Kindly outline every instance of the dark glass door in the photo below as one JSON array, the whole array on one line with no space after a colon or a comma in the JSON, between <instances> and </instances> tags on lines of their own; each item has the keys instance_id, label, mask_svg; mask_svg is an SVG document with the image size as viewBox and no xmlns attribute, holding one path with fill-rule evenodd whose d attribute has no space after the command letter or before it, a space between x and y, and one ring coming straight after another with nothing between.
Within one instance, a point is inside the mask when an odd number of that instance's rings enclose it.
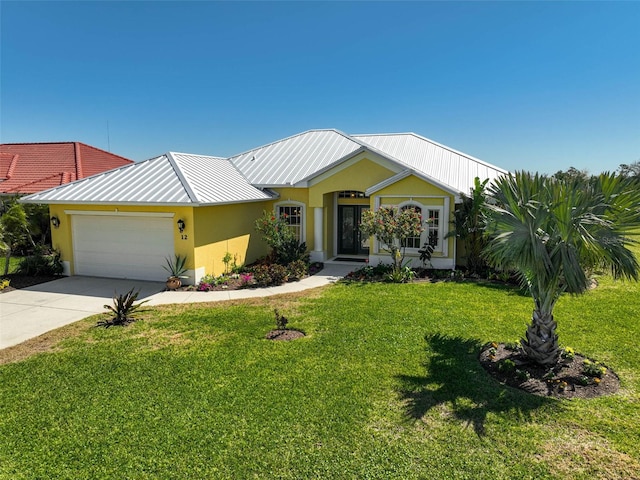
<instances>
[{"instance_id":1,"label":"dark glass door","mask_svg":"<svg viewBox=\"0 0 640 480\"><path fill-rule=\"evenodd\" d=\"M338 205L338 254L367 255L369 252L369 238L362 238L359 231L359 227L362 211L369 209L369 206L359 205Z\"/></svg>"}]
</instances>

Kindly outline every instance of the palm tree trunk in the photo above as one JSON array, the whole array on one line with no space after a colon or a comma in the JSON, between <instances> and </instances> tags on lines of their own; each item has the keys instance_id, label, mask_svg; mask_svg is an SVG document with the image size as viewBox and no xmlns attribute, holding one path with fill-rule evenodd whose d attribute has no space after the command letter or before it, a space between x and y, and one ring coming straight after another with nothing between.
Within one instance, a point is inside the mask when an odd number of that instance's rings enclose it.
<instances>
[{"instance_id":1,"label":"palm tree trunk","mask_svg":"<svg viewBox=\"0 0 640 480\"><path fill-rule=\"evenodd\" d=\"M527 357L539 364L547 366L557 363L560 353L556 331L557 324L554 320L552 313L538 310L534 310L531 323L528 327L526 333L526 339L521 339L521 345Z\"/></svg>"}]
</instances>

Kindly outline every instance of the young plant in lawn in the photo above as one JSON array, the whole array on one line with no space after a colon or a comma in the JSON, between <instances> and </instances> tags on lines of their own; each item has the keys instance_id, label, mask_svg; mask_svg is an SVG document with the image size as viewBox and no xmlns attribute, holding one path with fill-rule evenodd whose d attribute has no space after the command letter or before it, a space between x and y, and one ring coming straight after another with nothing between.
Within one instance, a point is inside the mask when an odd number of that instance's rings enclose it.
<instances>
[{"instance_id":1,"label":"young plant in lawn","mask_svg":"<svg viewBox=\"0 0 640 480\"><path fill-rule=\"evenodd\" d=\"M113 314L112 318L108 320L98 321L96 326L103 326L106 328L116 325L124 326L136 320L136 313L142 305L149 300L145 300L135 305L139 294L139 290L135 293L133 288L124 294L120 294L114 293L113 300L113 305L104 305L104 308L108 310Z\"/></svg>"},{"instance_id":2,"label":"young plant in lawn","mask_svg":"<svg viewBox=\"0 0 640 480\"><path fill-rule=\"evenodd\" d=\"M280 314L278 310L279 309L274 309L276 328L278 330L286 330L288 322L288 320L285 316Z\"/></svg>"}]
</instances>

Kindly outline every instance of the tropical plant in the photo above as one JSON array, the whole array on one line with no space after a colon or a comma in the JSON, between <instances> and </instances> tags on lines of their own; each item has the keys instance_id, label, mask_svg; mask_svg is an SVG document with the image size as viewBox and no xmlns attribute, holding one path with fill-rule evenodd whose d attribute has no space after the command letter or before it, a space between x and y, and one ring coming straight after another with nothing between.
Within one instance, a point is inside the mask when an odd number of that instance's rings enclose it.
<instances>
[{"instance_id":1,"label":"tropical plant","mask_svg":"<svg viewBox=\"0 0 640 480\"><path fill-rule=\"evenodd\" d=\"M470 273L477 274L482 274L486 272L487 266L486 260L482 257L482 251L486 243L484 233L486 221L486 187L488 178L481 182L479 178L475 177L471 195L461 194L461 203L456 209L453 215L452 226L452 230L447 234L447 238L453 236L465 242L467 267Z\"/></svg>"},{"instance_id":2,"label":"tropical plant","mask_svg":"<svg viewBox=\"0 0 640 480\"><path fill-rule=\"evenodd\" d=\"M167 264L162 267L170 274L169 277L172 278L188 278L185 274L187 270L186 265L186 256L181 256L177 254L173 260L169 256L165 259Z\"/></svg>"},{"instance_id":3,"label":"tropical plant","mask_svg":"<svg viewBox=\"0 0 640 480\"><path fill-rule=\"evenodd\" d=\"M424 229L421 215L417 209L413 208L400 209L396 207L380 207L377 211L367 210L363 211L360 226L360 231L363 236L375 236L378 241L390 254L394 272L398 273L402 270L408 238L420 236Z\"/></svg>"},{"instance_id":4,"label":"tropical plant","mask_svg":"<svg viewBox=\"0 0 640 480\"><path fill-rule=\"evenodd\" d=\"M135 292L133 288L124 294L120 294L114 293L113 300L113 305L104 305L105 310L106 309L114 315L111 319L107 320L98 321L96 326L103 326L106 328L116 325L124 326L136 320L136 313L142 305L149 300L144 300L137 304L135 304L139 295L139 291Z\"/></svg>"},{"instance_id":5,"label":"tropical plant","mask_svg":"<svg viewBox=\"0 0 640 480\"><path fill-rule=\"evenodd\" d=\"M434 246L428 241L423 245L422 249L418 250L419 258L422 264L423 268L426 268L427 264L431 265L431 258L434 251Z\"/></svg>"},{"instance_id":6,"label":"tropical plant","mask_svg":"<svg viewBox=\"0 0 640 480\"><path fill-rule=\"evenodd\" d=\"M0 233L2 236L0 244L5 255L5 268L4 275L7 275L11 256L16 249L29 237L28 223L25 211L22 205L16 203L9 208L0 218Z\"/></svg>"},{"instance_id":7,"label":"tropical plant","mask_svg":"<svg viewBox=\"0 0 640 480\"><path fill-rule=\"evenodd\" d=\"M64 269L61 258L61 254L57 251L49 252L47 248L46 248L41 245L37 245L34 251L34 254L23 258L20 262L16 271L16 273L29 276L48 275L58 275L62 274Z\"/></svg>"},{"instance_id":8,"label":"tropical plant","mask_svg":"<svg viewBox=\"0 0 640 480\"><path fill-rule=\"evenodd\" d=\"M513 269L534 300L534 310L525 338L521 340L522 349L530 359L542 365L554 365L561 354L553 313L554 307L561 293L582 294L591 285L587 272L594 267L610 269L614 277L639 280L640 266L633 253L627 246L637 242L629 237L631 230L640 224L640 191L632 188L630 179L607 172L586 181L576 178L561 180L527 172L517 173L499 178L489 191L492 202L488 203L491 213L487 227L489 242L485 250L486 257L490 264L500 269Z\"/></svg>"}]
</instances>

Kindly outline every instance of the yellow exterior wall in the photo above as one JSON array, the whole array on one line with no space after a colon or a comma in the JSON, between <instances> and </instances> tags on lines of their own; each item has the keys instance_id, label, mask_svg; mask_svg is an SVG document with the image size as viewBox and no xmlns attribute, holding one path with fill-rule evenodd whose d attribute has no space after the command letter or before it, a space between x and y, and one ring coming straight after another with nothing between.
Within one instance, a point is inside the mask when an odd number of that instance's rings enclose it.
<instances>
[{"instance_id":1,"label":"yellow exterior wall","mask_svg":"<svg viewBox=\"0 0 640 480\"><path fill-rule=\"evenodd\" d=\"M196 268L204 268L204 274L220 275L224 272L225 266L222 260L228 251L239 266L251 262L268 253L268 247L255 230L254 226L255 220L261 216L263 211L270 208L265 201L255 203L235 204L194 208L195 218L195 243L193 256L195 260Z\"/></svg>"},{"instance_id":2,"label":"yellow exterior wall","mask_svg":"<svg viewBox=\"0 0 640 480\"><path fill-rule=\"evenodd\" d=\"M333 175L318 182L309 187L309 205L312 207L319 207L323 206L323 195L331 192L351 190L364 191L372 186L377 184L394 175L396 173L375 162L365 158L348 167L338 171Z\"/></svg>"},{"instance_id":3,"label":"yellow exterior wall","mask_svg":"<svg viewBox=\"0 0 640 480\"><path fill-rule=\"evenodd\" d=\"M52 247L60 251L63 261L69 262L70 274L74 274L74 266L71 215L66 214L65 211L101 212L109 212L115 215L126 212L149 213L167 213L174 214L173 220L175 225L178 219L184 219L186 226L185 231L181 234L176 226L174 230L174 243L175 253L187 257L187 268L191 269L195 268L193 252L193 238L194 216L192 207L131 206L83 205L72 204L62 205L53 204L49 206L51 216L57 216L60 220L60 225L58 229L52 228Z\"/></svg>"}]
</instances>

